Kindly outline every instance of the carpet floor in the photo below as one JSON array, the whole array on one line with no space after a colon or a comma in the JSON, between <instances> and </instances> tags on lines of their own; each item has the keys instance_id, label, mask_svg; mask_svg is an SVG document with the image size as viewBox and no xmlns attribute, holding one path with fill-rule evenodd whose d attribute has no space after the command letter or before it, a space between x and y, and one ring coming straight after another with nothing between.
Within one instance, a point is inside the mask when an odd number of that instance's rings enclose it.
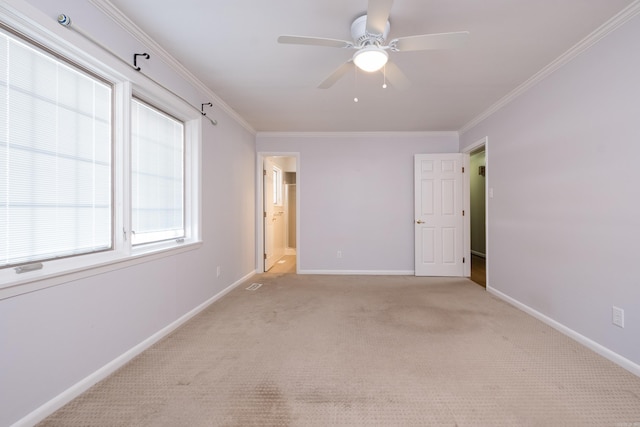
<instances>
[{"instance_id":1,"label":"carpet floor","mask_svg":"<svg viewBox=\"0 0 640 427\"><path fill-rule=\"evenodd\" d=\"M262 274L229 293L166 338L42 422L42 426L586 426L640 427L640 379L535 319L496 298L468 279L365 276L327 276ZM254 291L244 289L253 281L264 284Z\"/></svg>"}]
</instances>

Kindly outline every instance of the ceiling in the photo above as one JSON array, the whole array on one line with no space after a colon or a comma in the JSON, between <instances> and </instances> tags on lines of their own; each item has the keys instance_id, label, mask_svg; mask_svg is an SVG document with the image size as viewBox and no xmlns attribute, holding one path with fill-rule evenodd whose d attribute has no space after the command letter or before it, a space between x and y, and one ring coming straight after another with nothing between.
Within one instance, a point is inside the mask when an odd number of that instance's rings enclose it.
<instances>
[{"instance_id":1,"label":"ceiling","mask_svg":"<svg viewBox=\"0 0 640 427\"><path fill-rule=\"evenodd\" d=\"M382 88L383 73L349 72L330 89L318 89L317 85L354 54L353 50L326 47L277 44L278 35L298 35L350 40L350 22L367 11L367 0L188 0L159 2L155 0L110 0L113 4L205 84L257 131L301 132L400 131L456 131L482 113L630 4L629 0L395 0L390 13L391 28L388 39L430 33L470 31L470 39L464 47L456 49L390 53L390 58L412 82L408 89Z\"/></svg>"}]
</instances>

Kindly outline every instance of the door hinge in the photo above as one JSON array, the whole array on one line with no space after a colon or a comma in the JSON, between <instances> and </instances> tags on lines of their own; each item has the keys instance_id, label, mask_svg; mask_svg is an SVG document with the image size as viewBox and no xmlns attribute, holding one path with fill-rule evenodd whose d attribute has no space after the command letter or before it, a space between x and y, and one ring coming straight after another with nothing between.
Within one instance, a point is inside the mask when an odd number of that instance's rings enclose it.
<instances>
[{"instance_id":1,"label":"door hinge","mask_svg":"<svg viewBox=\"0 0 640 427\"><path fill-rule=\"evenodd\" d=\"M265 170L263 170L263 176L266 176L267 175L267 171Z\"/></svg>"},{"instance_id":2,"label":"door hinge","mask_svg":"<svg viewBox=\"0 0 640 427\"><path fill-rule=\"evenodd\" d=\"M265 212L262 213L264 214L263 217L266 218L267 217L267 213Z\"/></svg>"},{"instance_id":3,"label":"door hinge","mask_svg":"<svg viewBox=\"0 0 640 427\"><path fill-rule=\"evenodd\" d=\"M466 263L466 259L467 258L463 257L463 264Z\"/></svg>"},{"instance_id":4,"label":"door hinge","mask_svg":"<svg viewBox=\"0 0 640 427\"><path fill-rule=\"evenodd\" d=\"M464 218L465 214L465 210L462 211L462 215Z\"/></svg>"},{"instance_id":5,"label":"door hinge","mask_svg":"<svg viewBox=\"0 0 640 427\"><path fill-rule=\"evenodd\" d=\"M466 172L465 171L465 169L463 166L462 168L462 173Z\"/></svg>"},{"instance_id":6,"label":"door hinge","mask_svg":"<svg viewBox=\"0 0 640 427\"><path fill-rule=\"evenodd\" d=\"M267 259L267 255L265 252L264 257L265 261Z\"/></svg>"}]
</instances>

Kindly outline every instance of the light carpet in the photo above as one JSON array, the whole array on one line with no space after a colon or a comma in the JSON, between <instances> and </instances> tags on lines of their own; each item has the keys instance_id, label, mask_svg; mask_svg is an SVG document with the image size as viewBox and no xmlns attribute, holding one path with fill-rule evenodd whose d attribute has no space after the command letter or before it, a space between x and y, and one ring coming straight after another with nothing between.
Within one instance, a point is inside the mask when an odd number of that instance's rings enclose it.
<instances>
[{"instance_id":1,"label":"light carpet","mask_svg":"<svg viewBox=\"0 0 640 427\"><path fill-rule=\"evenodd\" d=\"M535 319L486 293L481 287L465 279L365 276L306 276L263 274L240 286L134 360L45 420L41 426L512 426L640 426L640 379ZM264 283L257 291L244 289L252 282Z\"/></svg>"}]
</instances>

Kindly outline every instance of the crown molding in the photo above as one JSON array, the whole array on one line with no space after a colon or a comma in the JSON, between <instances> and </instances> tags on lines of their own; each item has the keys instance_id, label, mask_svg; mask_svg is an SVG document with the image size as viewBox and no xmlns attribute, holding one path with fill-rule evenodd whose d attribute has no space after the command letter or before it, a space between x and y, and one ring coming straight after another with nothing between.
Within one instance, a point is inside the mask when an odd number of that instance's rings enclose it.
<instances>
[{"instance_id":1,"label":"crown molding","mask_svg":"<svg viewBox=\"0 0 640 427\"><path fill-rule=\"evenodd\" d=\"M406 132L401 131L393 132L331 132L273 132L265 131L256 133L256 138L408 138L441 137L453 137L458 138L460 134L456 131L442 131Z\"/></svg>"},{"instance_id":2,"label":"crown molding","mask_svg":"<svg viewBox=\"0 0 640 427\"><path fill-rule=\"evenodd\" d=\"M188 82L195 88L208 96L214 104L230 116L245 129L255 136L256 130L243 118L207 86L194 75L183 65L132 21L108 0L89 0L89 2L133 37L160 57L160 59L180 76Z\"/></svg>"},{"instance_id":3,"label":"crown molding","mask_svg":"<svg viewBox=\"0 0 640 427\"><path fill-rule=\"evenodd\" d=\"M474 118L459 129L460 136L465 133L522 95L534 86L547 77L570 62L572 60L618 28L640 13L640 0L636 0L628 6L602 25L555 60L546 66L523 83L498 101L486 110Z\"/></svg>"}]
</instances>

